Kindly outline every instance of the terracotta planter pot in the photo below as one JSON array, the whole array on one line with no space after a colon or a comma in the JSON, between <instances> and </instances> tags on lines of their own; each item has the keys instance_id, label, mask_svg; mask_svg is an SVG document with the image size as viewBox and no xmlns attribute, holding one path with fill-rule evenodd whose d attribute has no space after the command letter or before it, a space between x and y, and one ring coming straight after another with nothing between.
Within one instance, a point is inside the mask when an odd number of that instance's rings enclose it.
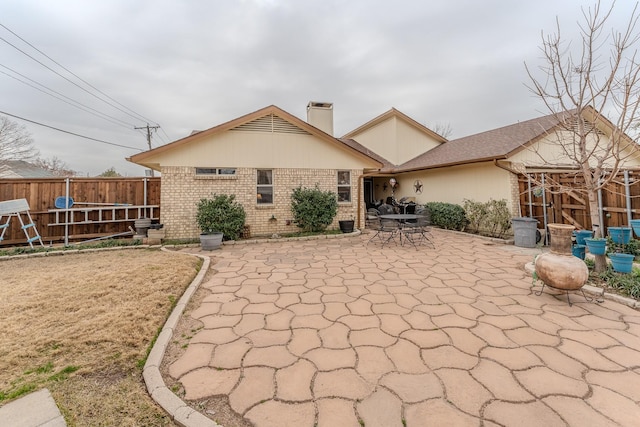
<instances>
[{"instance_id":1,"label":"terracotta planter pot","mask_svg":"<svg viewBox=\"0 0 640 427\"><path fill-rule=\"evenodd\" d=\"M571 255L571 239L575 227L571 225L552 223L548 225L550 237L550 248L552 253L567 255Z\"/></svg>"},{"instance_id":2,"label":"terracotta planter pot","mask_svg":"<svg viewBox=\"0 0 640 427\"><path fill-rule=\"evenodd\" d=\"M588 269L584 261L572 255L571 242L571 238L574 227L570 225L560 224L549 224L548 226L551 237L551 252L542 254L535 259L535 270L538 277L547 285L557 289L568 290L575 290L579 289L587 282L589 275Z\"/></svg>"}]
</instances>

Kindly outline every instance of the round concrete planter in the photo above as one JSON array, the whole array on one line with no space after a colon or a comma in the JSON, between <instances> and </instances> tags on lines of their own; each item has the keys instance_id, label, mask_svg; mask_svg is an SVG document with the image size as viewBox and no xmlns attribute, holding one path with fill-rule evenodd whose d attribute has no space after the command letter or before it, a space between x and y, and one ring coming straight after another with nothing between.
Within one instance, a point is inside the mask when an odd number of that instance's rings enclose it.
<instances>
[{"instance_id":1,"label":"round concrete planter","mask_svg":"<svg viewBox=\"0 0 640 427\"><path fill-rule=\"evenodd\" d=\"M201 246L203 250L215 250L220 248L222 244L223 233L212 233L210 234L201 234L200 236Z\"/></svg>"}]
</instances>

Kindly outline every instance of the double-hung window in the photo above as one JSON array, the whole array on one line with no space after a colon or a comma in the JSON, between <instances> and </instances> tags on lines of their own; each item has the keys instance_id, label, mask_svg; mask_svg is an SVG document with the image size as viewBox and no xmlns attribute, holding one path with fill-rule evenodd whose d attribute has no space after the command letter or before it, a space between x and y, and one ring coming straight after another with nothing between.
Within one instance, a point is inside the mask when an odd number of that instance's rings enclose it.
<instances>
[{"instance_id":1,"label":"double-hung window","mask_svg":"<svg viewBox=\"0 0 640 427\"><path fill-rule=\"evenodd\" d=\"M351 202L351 175L350 171L337 171L337 188L338 202Z\"/></svg>"},{"instance_id":2,"label":"double-hung window","mask_svg":"<svg viewBox=\"0 0 640 427\"><path fill-rule=\"evenodd\" d=\"M257 204L273 204L273 170L257 170Z\"/></svg>"}]
</instances>

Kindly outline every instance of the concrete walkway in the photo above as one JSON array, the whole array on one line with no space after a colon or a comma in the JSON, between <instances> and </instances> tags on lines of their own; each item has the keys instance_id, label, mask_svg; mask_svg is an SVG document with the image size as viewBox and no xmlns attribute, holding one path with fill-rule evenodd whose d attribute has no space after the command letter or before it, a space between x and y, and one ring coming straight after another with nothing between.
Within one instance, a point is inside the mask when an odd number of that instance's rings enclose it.
<instances>
[{"instance_id":1,"label":"concrete walkway","mask_svg":"<svg viewBox=\"0 0 640 427\"><path fill-rule=\"evenodd\" d=\"M170 367L170 375L184 385L186 401L221 394L228 395L231 407L258 427L285 426L351 427L476 426L638 426L640 418L640 312L617 302L586 303L580 294L571 295L574 306L568 306L564 295L552 296L552 289L537 297L531 293L532 278L524 271L524 265L532 260L535 251L492 245L485 240L434 230L435 249L367 244L369 235L344 239L330 239L225 246L221 251L211 252L213 273L200 286L206 295L199 306L183 314L199 321L203 327L191 339L184 353Z\"/></svg>"}]
</instances>

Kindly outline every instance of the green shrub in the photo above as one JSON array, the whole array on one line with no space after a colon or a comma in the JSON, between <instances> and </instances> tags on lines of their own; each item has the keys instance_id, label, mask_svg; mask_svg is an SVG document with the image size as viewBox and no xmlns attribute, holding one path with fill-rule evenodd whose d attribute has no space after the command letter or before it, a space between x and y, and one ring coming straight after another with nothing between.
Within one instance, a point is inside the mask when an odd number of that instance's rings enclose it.
<instances>
[{"instance_id":1,"label":"green shrub","mask_svg":"<svg viewBox=\"0 0 640 427\"><path fill-rule=\"evenodd\" d=\"M631 273L621 273L615 272L610 264L609 264L604 272L598 273L591 271L591 278L595 280L596 283L600 281L606 283L606 286L616 290L622 294L638 300L640 299L640 269L634 267Z\"/></svg>"},{"instance_id":2,"label":"green shrub","mask_svg":"<svg viewBox=\"0 0 640 427\"><path fill-rule=\"evenodd\" d=\"M467 224L467 220L464 209L460 206L455 204L439 202L430 202L425 205L430 211L431 217L431 223L436 226L446 229L457 230L463 230Z\"/></svg>"},{"instance_id":3,"label":"green shrub","mask_svg":"<svg viewBox=\"0 0 640 427\"><path fill-rule=\"evenodd\" d=\"M636 257L640 256L640 240L635 239L631 238L628 244L622 244L614 243L613 239L609 236L605 239L607 239L607 253L613 253L617 252L634 255Z\"/></svg>"},{"instance_id":4,"label":"green shrub","mask_svg":"<svg viewBox=\"0 0 640 427\"><path fill-rule=\"evenodd\" d=\"M202 198L197 204L197 208L196 221L203 235L215 232L222 232L225 240L235 240L239 237L245 222L246 214L242 205L235 201L235 195L213 194L211 198Z\"/></svg>"},{"instance_id":5,"label":"green shrub","mask_svg":"<svg viewBox=\"0 0 640 427\"><path fill-rule=\"evenodd\" d=\"M472 200L465 199L463 205L463 206L468 222L466 229L473 233L479 233L488 213L486 204L481 202L477 202Z\"/></svg>"},{"instance_id":6,"label":"green shrub","mask_svg":"<svg viewBox=\"0 0 640 427\"><path fill-rule=\"evenodd\" d=\"M464 204L464 208L468 223L467 227L468 231L494 237L503 237L511 225L511 215L505 199L497 200L490 199L488 202L477 202L465 199Z\"/></svg>"},{"instance_id":7,"label":"green shrub","mask_svg":"<svg viewBox=\"0 0 640 427\"><path fill-rule=\"evenodd\" d=\"M316 184L314 189L298 187L294 190L291 197L292 199L291 208L295 224L304 231L313 232L317 232L325 230L327 226L332 223L337 213L337 198L335 193L329 191L325 192L321 191Z\"/></svg>"}]
</instances>

